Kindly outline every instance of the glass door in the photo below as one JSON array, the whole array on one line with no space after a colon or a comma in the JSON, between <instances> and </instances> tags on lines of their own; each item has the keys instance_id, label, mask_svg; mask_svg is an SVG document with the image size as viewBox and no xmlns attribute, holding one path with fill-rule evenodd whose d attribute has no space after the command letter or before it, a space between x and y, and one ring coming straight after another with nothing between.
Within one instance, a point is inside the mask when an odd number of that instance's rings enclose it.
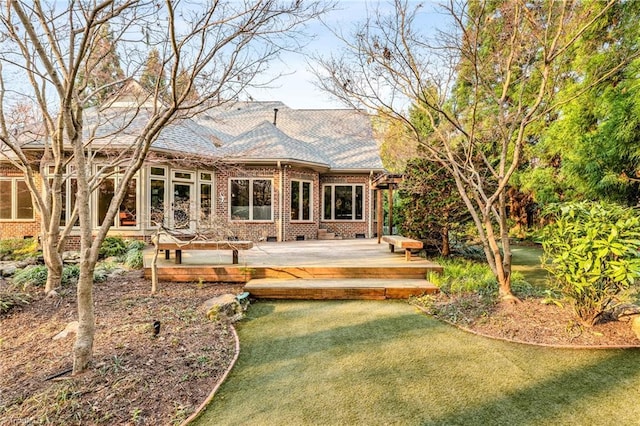
<instances>
[{"instance_id":1,"label":"glass door","mask_svg":"<svg viewBox=\"0 0 640 426\"><path fill-rule=\"evenodd\" d=\"M193 206L195 198L194 195L194 185L191 183L174 183L173 186L171 207L172 205L172 225L174 229L195 229L195 223L193 215L195 210Z\"/></svg>"}]
</instances>

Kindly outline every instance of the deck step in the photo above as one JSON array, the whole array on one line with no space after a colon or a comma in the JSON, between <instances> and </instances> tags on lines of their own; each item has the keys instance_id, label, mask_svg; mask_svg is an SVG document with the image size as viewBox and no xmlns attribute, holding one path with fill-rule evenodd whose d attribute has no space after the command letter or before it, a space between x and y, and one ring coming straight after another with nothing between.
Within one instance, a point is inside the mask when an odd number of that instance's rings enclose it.
<instances>
[{"instance_id":1,"label":"deck step","mask_svg":"<svg viewBox=\"0 0 640 426\"><path fill-rule=\"evenodd\" d=\"M394 299L403 299L414 296L437 293L438 288L424 279L365 279L361 278L343 279L299 279L266 278L250 280L243 288L254 297L272 299L369 299L373 300Z\"/></svg>"}]
</instances>

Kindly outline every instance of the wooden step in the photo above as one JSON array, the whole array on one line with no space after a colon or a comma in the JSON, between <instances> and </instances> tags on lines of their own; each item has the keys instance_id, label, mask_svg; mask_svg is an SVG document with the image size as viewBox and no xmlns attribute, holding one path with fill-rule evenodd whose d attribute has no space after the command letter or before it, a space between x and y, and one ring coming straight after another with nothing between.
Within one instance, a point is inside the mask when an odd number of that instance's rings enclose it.
<instances>
[{"instance_id":1,"label":"wooden step","mask_svg":"<svg viewBox=\"0 0 640 426\"><path fill-rule=\"evenodd\" d=\"M365 299L372 300L395 299L405 299L411 296L438 293L438 288L424 279L404 279L400 280L378 279L253 279L246 284L244 289L250 293L253 297L273 299L310 299L314 300L335 299Z\"/></svg>"}]
</instances>

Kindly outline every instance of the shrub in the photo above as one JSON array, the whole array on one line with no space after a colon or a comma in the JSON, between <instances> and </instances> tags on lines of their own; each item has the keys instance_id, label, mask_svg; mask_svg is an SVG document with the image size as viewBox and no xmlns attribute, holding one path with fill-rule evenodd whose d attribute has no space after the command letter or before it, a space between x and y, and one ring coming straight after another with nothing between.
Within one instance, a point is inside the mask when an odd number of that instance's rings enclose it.
<instances>
[{"instance_id":1,"label":"shrub","mask_svg":"<svg viewBox=\"0 0 640 426\"><path fill-rule=\"evenodd\" d=\"M27 258L37 257L39 254L39 248L37 240L32 238L25 239L10 239L0 240L0 259L15 260L19 260Z\"/></svg>"},{"instance_id":2,"label":"shrub","mask_svg":"<svg viewBox=\"0 0 640 426\"><path fill-rule=\"evenodd\" d=\"M572 302L578 319L583 325L592 326L611 308L640 276L640 219L636 210L609 203L582 202L551 206L545 213L554 222L543 230L543 265L552 275L558 290Z\"/></svg>"},{"instance_id":3,"label":"shrub","mask_svg":"<svg viewBox=\"0 0 640 426\"><path fill-rule=\"evenodd\" d=\"M133 240L128 242L126 255L125 256L124 262L126 266L132 269L139 269L143 267L143 250L146 245L143 241Z\"/></svg>"},{"instance_id":4,"label":"shrub","mask_svg":"<svg viewBox=\"0 0 640 426\"><path fill-rule=\"evenodd\" d=\"M104 239L101 245L99 252L100 258L115 257L122 256L126 254L127 248L127 242L121 237L113 236L109 236Z\"/></svg>"},{"instance_id":5,"label":"shrub","mask_svg":"<svg viewBox=\"0 0 640 426\"><path fill-rule=\"evenodd\" d=\"M30 297L28 294L8 291L0 291L0 316L8 312L12 309L16 307L25 305L29 303Z\"/></svg>"},{"instance_id":6,"label":"shrub","mask_svg":"<svg viewBox=\"0 0 640 426\"><path fill-rule=\"evenodd\" d=\"M464 259L454 258L441 258L436 261L443 267L443 273L429 273L428 280L439 287L441 291L447 294L456 294L468 292L476 292L487 295L497 293L497 282L489 266L485 264Z\"/></svg>"},{"instance_id":7,"label":"shrub","mask_svg":"<svg viewBox=\"0 0 640 426\"><path fill-rule=\"evenodd\" d=\"M43 287L46 283L48 273L46 265L33 265L25 268L15 273L13 277L13 283L20 286L24 288L30 285L38 287Z\"/></svg>"}]
</instances>

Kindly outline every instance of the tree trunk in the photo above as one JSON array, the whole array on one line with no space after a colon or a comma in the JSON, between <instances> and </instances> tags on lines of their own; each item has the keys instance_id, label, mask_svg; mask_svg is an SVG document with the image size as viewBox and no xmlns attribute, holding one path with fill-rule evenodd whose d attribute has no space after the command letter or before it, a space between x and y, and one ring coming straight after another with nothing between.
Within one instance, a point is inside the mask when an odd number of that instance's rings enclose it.
<instances>
[{"instance_id":1,"label":"tree trunk","mask_svg":"<svg viewBox=\"0 0 640 426\"><path fill-rule=\"evenodd\" d=\"M57 288L61 287L62 283L63 265L63 261L61 256L57 249L57 238L53 238L52 236L42 236L42 248L44 261L48 272L44 292L48 294Z\"/></svg>"},{"instance_id":2,"label":"tree trunk","mask_svg":"<svg viewBox=\"0 0 640 426\"><path fill-rule=\"evenodd\" d=\"M95 331L95 316L93 300L93 268L91 268L90 263L83 259L81 263L80 274L77 286L78 324L79 322L78 332L74 347L74 353L73 374L80 373L87 369L92 357L93 343Z\"/></svg>"},{"instance_id":3,"label":"tree trunk","mask_svg":"<svg viewBox=\"0 0 640 426\"><path fill-rule=\"evenodd\" d=\"M449 256L451 254L449 236L449 228L447 227L443 227L441 231L442 235L442 239L441 244L442 245L441 250L442 256L445 257Z\"/></svg>"},{"instance_id":4,"label":"tree trunk","mask_svg":"<svg viewBox=\"0 0 640 426\"><path fill-rule=\"evenodd\" d=\"M154 246L154 252L151 263L151 293L154 294L157 292L157 280L158 282L157 273L157 261L159 253L158 245L160 236L158 232L152 239Z\"/></svg>"}]
</instances>

